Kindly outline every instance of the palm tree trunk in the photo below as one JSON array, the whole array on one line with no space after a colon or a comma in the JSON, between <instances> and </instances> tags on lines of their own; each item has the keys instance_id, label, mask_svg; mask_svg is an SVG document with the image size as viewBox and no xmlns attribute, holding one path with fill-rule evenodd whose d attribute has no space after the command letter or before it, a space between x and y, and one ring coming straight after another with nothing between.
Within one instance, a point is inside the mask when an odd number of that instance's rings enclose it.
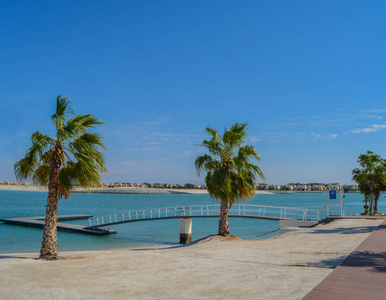
<instances>
[{"instance_id":1,"label":"palm tree trunk","mask_svg":"<svg viewBox=\"0 0 386 300\"><path fill-rule=\"evenodd\" d=\"M228 202L225 200L221 200L220 211L219 230L219 235L225 236L229 234L229 229L228 210L229 210L228 206Z\"/></svg>"},{"instance_id":2,"label":"palm tree trunk","mask_svg":"<svg viewBox=\"0 0 386 300\"><path fill-rule=\"evenodd\" d=\"M374 196L374 214L378 213L378 200L380 196L381 192L379 191L377 191Z\"/></svg>"},{"instance_id":3,"label":"palm tree trunk","mask_svg":"<svg viewBox=\"0 0 386 300\"><path fill-rule=\"evenodd\" d=\"M62 162L59 148L56 145L53 155L50 169L49 182L49 188L46 209L46 215L43 233L43 239L41 247L40 255L39 259L53 260L57 259L57 251L58 247L57 242L57 216L58 194L59 183L58 178Z\"/></svg>"}]
</instances>

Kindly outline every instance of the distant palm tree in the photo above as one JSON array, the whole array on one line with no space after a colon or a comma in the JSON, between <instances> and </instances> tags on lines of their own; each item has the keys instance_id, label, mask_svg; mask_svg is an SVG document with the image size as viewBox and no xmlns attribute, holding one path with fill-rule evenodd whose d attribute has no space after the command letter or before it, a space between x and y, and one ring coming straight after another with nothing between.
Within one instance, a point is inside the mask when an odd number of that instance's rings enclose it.
<instances>
[{"instance_id":1,"label":"distant palm tree","mask_svg":"<svg viewBox=\"0 0 386 300\"><path fill-rule=\"evenodd\" d=\"M51 116L56 132L55 136L45 135L37 131L31 135L32 147L28 149L24 158L14 164L16 178L20 180L32 178L34 184L43 185L48 185L48 194L42 244L39 258L51 260L57 259L57 210L58 200L63 197L68 198L71 191L78 186L87 189L98 186L101 180L101 173L106 172L103 154L99 151L99 147L106 149L99 134L91 133L90 130L103 123L91 114L85 115L76 115L71 107L71 101L64 97L58 95L55 115ZM73 117L69 118L68 113Z\"/></svg>"},{"instance_id":2,"label":"distant palm tree","mask_svg":"<svg viewBox=\"0 0 386 300\"><path fill-rule=\"evenodd\" d=\"M199 176L202 169L207 172L205 180L208 191L211 197L221 202L220 209L219 231L218 234L224 236L229 234L229 230L228 211L235 202L248 200L255 195L255 189L256 175L263 179L265 178L259 167L253 164L252 160L260 161L260 156L254 147L250 145L244 145L246 139L247 123L235 123L229 130L225 128L224 134L220 135L217 130L207 126L206 130L211 137L210 141L204 140L202 145L208 149L210 155L198 156L194 163Z\"/></svg>"}]
</instances>

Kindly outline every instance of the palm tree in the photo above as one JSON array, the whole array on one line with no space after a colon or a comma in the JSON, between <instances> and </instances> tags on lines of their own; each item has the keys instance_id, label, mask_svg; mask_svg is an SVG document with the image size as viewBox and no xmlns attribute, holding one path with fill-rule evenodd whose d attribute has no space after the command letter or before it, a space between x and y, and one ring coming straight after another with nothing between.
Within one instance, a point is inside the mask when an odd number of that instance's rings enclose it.
<instances>
[{"instance_id":1,"label":"palm tree","mask_svg":"<svg viewBox=\"0 0 386 300\"><path fill-rule=\"evenodd\" d=\"M196 157L195 164L199 177L201 169L207 172L205 180L208 192L212 198L221 203L220 208L219 230L218 234L224 236L229 234L229 230L228 211L235 202L244 201L252 198L255 193L255 184L257 175L264 180L264 175L258 166L254 165L252 159L259 161L260 157L256 149L251 145L245 145L247 127L247 123L235 123L228 131L225 127L224 135L220 135L218 131L208 126L206 130L212 139L203 141L202 146L206 147L210 154Z\"/></svg>"},{"instance_id":2,"label":"palm tree","mask_svg":"<svg viewBox=\"0 0 386 300\"><path fill-rule=\"evenodd\" d=\"M361 168L357 168L352 171L353 179L358 185L360 192L365 195L365 201L370 203L369 210L370 215L378 213L378 200L382 192L386 190L386 160L380 156L371 151L367 151L367 154L360 154L357 161L359 163ZM366 202L365 206L368 204Z\"/></svg>"},{"instance_id":3,"label":"palm tree","mask_svg":"<svg viewBox=\"0 0 386 300\"><path fill-rule=\"evenodd\" d=\"M76 187L80 186L87 190L93 187L97 187L101 181L101 174L106 172L103 154L99 151L99 147L106 149L99 134L90 132L90 130L103 123L91 114L85 115L76 115L71 107L71 101L63 96L57 96L56 112L51 117L56 131L56 135L44 135L38 131L31 135L32 147L28 149L25 157L14 164L15 177L19 180L30 178L37 185L48 185L48 194L42 244L39 258L50 260L58 259L57 250L57 210L58 200L63 197L67 200L71 191ZM73 117L70 119L68 113Z\"/></svg>"}]
</instances>

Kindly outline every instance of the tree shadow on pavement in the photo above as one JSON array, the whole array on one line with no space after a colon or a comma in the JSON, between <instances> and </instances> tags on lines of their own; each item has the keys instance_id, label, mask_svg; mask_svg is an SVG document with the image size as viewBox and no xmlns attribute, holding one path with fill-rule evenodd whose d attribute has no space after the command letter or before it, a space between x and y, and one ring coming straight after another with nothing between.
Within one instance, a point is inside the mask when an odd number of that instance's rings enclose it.
<instances>
[{"instance_id":1,"label":"tree shadow on pavement","mask_svg":"<svg viewBox=\"0 0 386 300\"><path fill-rule=\"evenodd\" d=\"M308 233L310 234L329 234L333 233L344 234L349 234L366 233L370 233L374 231L378 226L358 226L360 227L342 228L337 228L329 230L323 229L316 229L311 232Z\"/></svg>"}]
</instances>

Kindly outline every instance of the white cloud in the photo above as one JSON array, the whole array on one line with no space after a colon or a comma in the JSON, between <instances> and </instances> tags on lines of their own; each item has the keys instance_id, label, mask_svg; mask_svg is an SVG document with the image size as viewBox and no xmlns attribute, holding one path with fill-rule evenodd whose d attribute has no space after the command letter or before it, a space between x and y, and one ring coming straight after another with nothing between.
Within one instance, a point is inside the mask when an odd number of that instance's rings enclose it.
<instances>
[{"instance_id":1,"label":"white cloud","mask_svg":"<svg viewBox=\"0 0 386 300\"><path fill-rule=\"evenodd\" d=\"M135 164L135 163L128 161L119 163L115 164L117 165L132 166L136 165Z\"/></svg>"},{"instance_id":2,"label":"white cloud","mask_svg":"<svg viewBox=\"0 0 386 300\"><path fill-rule=\"evenodd\" d=\"M358 129L352 130L352 133L366 133L375 132L380 130L386 128L386 125L378 125L376 124L369 127Z\"/></svg>"},{"instance_id":3,"label":"white cloud","mask_svg":"<svg viewBox=\"0 0 386 300\"><path fill-rule=\"evenodd\" d=\"M334 133L334 134L323 135L318 133L311 133L312 136L318 139L323 140L334 139L338 137L338 134Z\"/></svg>"},{"instance_id":4,"label":"white cloud","mask_svg":"<svg viewBox=\"0 0 386 300\"><path fill-rule=\"evenodd\" d=\"M378 120L383 118L380 116L368 115L364 117L368 118L377 119L378 119Z\"/></svg>"},{"instance_id":5,"label":"white cloud","mask_svg":"<svg viewBox=\"0 0 386 300\"><path fill-rule=\"evenodd\" d=\"M178 156L179 158L188 157L199 155L207 151L206 150L206 149L202 147L196 150L191 150L193 151L188 150L182 151Z\"/></svg>"},{"instance_id":6,"label":"white cloud","mask_svg":"<svg viewBox=\"0 0 386 300\"><path fill-rule=\"evenodd\" d=\"M366 110L366 112L375 113L379 113L386 112L386 109L374 109L372 110Z\"/></svg>"},{"instance_id":7,"label":"white cloud","mask_svg":"<svg viewBox=\"0 0 386 300\"><path fill-rule=\"evenodd\" d=\"M256 136L251 136L247 139L252 143L258 142L262 140L260 137Z\"/></svg>"},{"instance_id":8,"label":"white cloud","mask_svg":"<svg viewBox=\"0 0 386 300\"><path fill-rule=\"evenodd\" d=\"M157 126L164 123L168 122L172 119L168 116L164 116L166 117L162 117L151 121L144 121L143 124L149 126Z\"/></svg>"}]
</instances>

